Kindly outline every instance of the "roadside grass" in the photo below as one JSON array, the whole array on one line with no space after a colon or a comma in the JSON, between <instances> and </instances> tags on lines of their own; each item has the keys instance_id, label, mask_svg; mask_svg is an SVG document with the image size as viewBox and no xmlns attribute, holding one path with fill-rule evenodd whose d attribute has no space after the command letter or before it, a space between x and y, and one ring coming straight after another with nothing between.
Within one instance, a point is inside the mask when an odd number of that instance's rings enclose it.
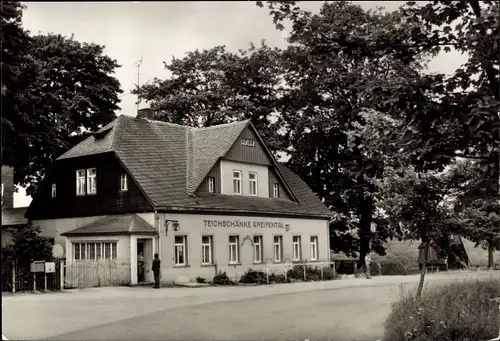
<instances>
[{"instance_id":1,"label":"roadside grass","mask_svg":"<svg viewBox=\"0 0 500 341\"><path fill-rule=\"evenodd\" d=\"M415 298L415 290L401 292L400 300L393 304L392 311L384 324L385 330L384 341L469 341L488 340L498 336L500 325L500 316L498 303L490 300L500 297L500 282L497 276L481 279L464 279L430 288L426 287L420 300Z\"/></svg>"}]
</instances>

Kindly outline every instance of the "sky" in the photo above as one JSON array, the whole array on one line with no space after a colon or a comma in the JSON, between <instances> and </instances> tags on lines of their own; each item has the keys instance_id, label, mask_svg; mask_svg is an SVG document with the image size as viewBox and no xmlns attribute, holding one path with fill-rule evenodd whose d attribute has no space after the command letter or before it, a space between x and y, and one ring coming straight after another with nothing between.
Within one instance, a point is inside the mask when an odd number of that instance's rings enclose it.
<instances>
[{"instance_id":1,"label":"sky","mask_svg":"<svg viewBox=\"0 0 500 341\"><path fill-rule=\"evenodd\" d=\"M120 111L116 113L135 116L137 111L136 97L129 93L137 84L137 62L142 59L140 70L140 84L167 76L162 62L170 62L173 56L181 59L188 51L208 49L218 45L225 45L227 50L232 51L248 48L250 41L258 45L263 38L269 46L284 47L287 33L276 30L267 9L257 7L253 1L153 2L131 2L27 2L23 17L23 27L33 33L54 33L70 36L74 34L75 39L82 42L91 42L105 46L105 53L121 65L115 76L120 82L124 93L121 98ZM431 63L429 71L451 73L465 61L464 57L454 51L437 57ZM365 9L381 6L389 10L396 10L404 1L353 1ZM31 200L22 187L14 196L14 207L28 206ZM307 1L300 4L302 8L316 12L321 7L322 1ZM147 103L141 103L140 108L147 107Z\"/></svg>"}]
</instances>

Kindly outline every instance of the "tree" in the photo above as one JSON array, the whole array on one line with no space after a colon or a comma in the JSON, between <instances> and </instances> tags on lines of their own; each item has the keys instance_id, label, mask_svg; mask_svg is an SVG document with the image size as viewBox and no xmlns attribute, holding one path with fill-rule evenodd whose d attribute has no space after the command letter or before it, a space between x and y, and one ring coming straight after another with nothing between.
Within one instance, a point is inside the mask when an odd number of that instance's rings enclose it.
<instances>
[{"instance_id":1,"label":"tree","mask_svg":"<svg viewBox=\"0 0 500 341\"><path fill-rule=\"evenodd\" d=\"M349 133L357 123L363 123L364 119L359 113L366 108L371 108L394 115L399 115L413 95L407 84L420 80L420 72L425 64L424 55L393 48L389 45L371 46L379 41L385 43L389 38L393 44L408 41L412 27L401 16L399 12L385 13L381 10L365 11L359 6L340 1L324 3L319 14L314 15L302 10L291 1L267 1L278 28L282 28L284 19L292 20L292 28L289 38L289 46L285 53L287 95L283 99L280 114L281 125L287 127L287 140L290 157L288 165L299 174L333 211L340 213L340 217L331 225L331 244L334 250L352 253L359 251L359 267L363 266L365 254L370 251L370 240L375 246L390 236L384 228L384 220L377 216L373 198L377 190L375 179L381 177L385 164L383 153L367 155L363 152L362 139L354 138L349 141ZM370 230L374 222L378 228L375 234Z\"/></svg>"},{"instance_id":2,"label":"tree","mask_svg":"<svg viewBox=\"0 0 500 341\"><path fill-rule=\"evenodd\" d=\"M452 212L447 206L443 204L450 190L445 176L434 173L420 173L411 168L403 168L395 169L387 168L377 196L377 205L385 211L395 235L400 239L421 239L424 250L424 260L422 265L420 281L417 291L417 297L421 296L427 267L430 243L442 236L444 232L451 229L453 218Z\"/></svg>"},{"instance_id":3,"label":"tree","mask_svg":"<svg viewBox=\"0 0 500 341\"><path fill-rule=\"evenodd\" d=\"M32 262L38 260L52 260L52 246L48 239L40 235L40 227L29 223L28 225L22 228L16 229L13 234L13 243L7 246L3 252L5 256L9 259L11 263L16 263L25 267L28 266Z\"/></svg>"},{"instance_id":4,"label":"tree","mask_svg":"<svg viewBox=\"0 0 500 341\"><path fill-rule=\"evenodd\" d=\"M165 68L173 75L165 80L156 79L134 91L142 99L147 101L157 114L156 119L179 124L198 127L203 127L245 119L250 119L265 139L272 151L279 150L280 141L275 134L276 127L273 118L279 93L279 86L281 79L281 75L279 59L281 51L275 48L270 48L264 42L258 47L252 44L247 50L240 50L236 53L227 52L224 46L218 46L207 50L190 52L183 58L173 58L171 63L164 63Z\"/></svg>"},{"instance_id":5,"label":"tree","mask_svg":"<svg viewBox=\"0 0 500 341\"><path fill-rule=\"evenodd\" d=\"M104 47L95 44L81 43L74 39L52 34L31 36L21 28L20 18L22 13L19 3L10 3L6 8L2 2L2 9L17 16L9 21L16 23L18 37L14 36L6 30L2 29L2 41L9 41L10 50L4 51L6 55L13 54L15 58L2 59L2 70L10 70L7 78L2 77L2 110L2 163L15 168L15 184L26 187L27 193L31 195L35 193L48 168L57 157L78 143L91 132L95 131L115 118L119 100L118 94L122 92L118 80L112 75L119 65L114 60L104 54ZM18 49L16 44L24 46Z\"/></svg>"}]
</instances>

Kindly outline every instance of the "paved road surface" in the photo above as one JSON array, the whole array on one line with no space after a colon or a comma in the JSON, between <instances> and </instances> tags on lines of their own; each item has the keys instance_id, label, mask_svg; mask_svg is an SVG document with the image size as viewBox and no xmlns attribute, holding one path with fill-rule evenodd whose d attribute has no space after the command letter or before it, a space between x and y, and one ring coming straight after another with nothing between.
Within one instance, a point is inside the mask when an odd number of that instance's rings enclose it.
<instances>
[{"instance_id":1,"label":"paved road surface","mask_svg":"<svg viewBox=\"0 0 500 341\"><path fill-rule=\"evenodd\" d=\"M105 340L267 340L333 339L338 340L375 340L383 336L383 322L390 311L390 305L399 295L401 283L407 283L406 287L410 289L418 282L418 276L381 277L370 280L363 279L253 287L215 288L166 288L158 290L147 288L99 288L68 292L40 295L22 295L3 298L3 334L10 339ZM477 274L437 274L428 276L430 285L437 285L459 277L471 277Z\"/></svg>"}]
</instances>

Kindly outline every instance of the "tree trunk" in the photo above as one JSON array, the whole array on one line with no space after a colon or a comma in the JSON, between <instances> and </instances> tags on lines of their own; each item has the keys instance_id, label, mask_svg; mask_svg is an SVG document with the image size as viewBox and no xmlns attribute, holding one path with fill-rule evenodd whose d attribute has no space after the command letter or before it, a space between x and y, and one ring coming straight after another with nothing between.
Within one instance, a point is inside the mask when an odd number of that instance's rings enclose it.
<instances>
[{"instance_id":1,"label":"tree trunk","mask_svg":"<svg viewBox=\"0 0 500 341\"><path fill-rule=\"evenodd\" d=\"M359 232L360 242L360 248L358 265L358 269L361 269L365 264L365 257L370 251L371 232L372 212L372 201L366 201L362 203L362 207Z\"/></svg>"},{"instance_id":2,"label":"tree trunk","mask_svg":"<svg viewBox=\"0 0 500 341\"><path fill-rule=\"evenodd\" d=\"M422 266L421 271L419 284L418 286L416 296L419 300L422 294L425 277L427 268L427 265L428 259L430 244L426 237L425 239L421 239L424 246L424 257Z\"/></svg>"},{"instance_id":3,"label":"tree trunk","mask_svg":"<svg viewBox=\"0 0 500 341\"><path fill-rule=\"evenodd\" d=\"M494 268L494 254L495 246L493 241L490 241L488 244L488 269L490 269L490 270Z\"/></svg>"}]
</instances>

